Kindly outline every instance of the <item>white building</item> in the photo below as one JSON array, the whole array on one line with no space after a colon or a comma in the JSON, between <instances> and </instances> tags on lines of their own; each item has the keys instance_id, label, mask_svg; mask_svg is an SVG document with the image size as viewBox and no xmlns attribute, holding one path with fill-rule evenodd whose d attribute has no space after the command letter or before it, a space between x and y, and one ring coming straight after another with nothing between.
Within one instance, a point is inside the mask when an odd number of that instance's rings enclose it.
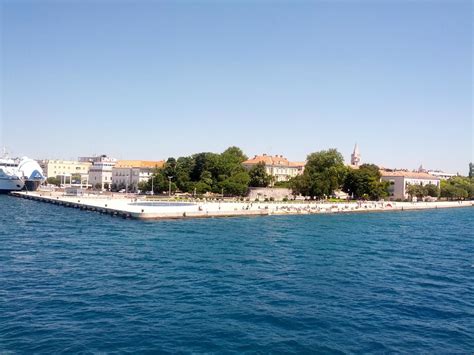
<instances>
[{"instance_id":1,"label":"white building","mask_svg":"<svg viewBox=\"0 0 474 355\"><path fill-rule=\"evenodd\" d=\"M447 180L451 178L452 177L458 176L458 174L452 173L447 173L442 171L436 170L428 170L430 171L426 171L431 175L436 176L443 180Z\"/></svg>"},{"instance_id":2,"label":"white building","mask_svg":"<svg viewBox=\"0 0 474 355\"><path fill-rule=\"evenodd\" d=\"M402 170L394 171L381 170L381 180L390 182L389 189L390 199L401 199L403 200L409 198L407 191L409 185L420 185L424 186L430 184L440 187L440 178L427 173L421 172L411 172Z\"/></svg>"},{"instance_id":3,"label":"white building","mask_svg":"<svg viewBox=\"0 0 474 355\"><path fill-rule=\"evenodd\" d=\"M267 174L273 176L275 182L286 181L290 180L290 178L294 177L303 173L305 165L305 162L291 162L287 159L281 155L270 156L265 154L259 156L255 155L254 158L245 161L241 164L247 169L250 169L260 163L264 163Z\"/></svg>"},{"instance_id":4,"label":"white building","mask_svg":"<svg viewBox=\"0 0 474 355\"><path fill-rule=\"evenodd\" d=\"M110 187L112 183L112 170L116 163L116 159L108 157L104 155L99 158L98 160L93 162L89 170L89 175L88 180L89 184L91 184L93 188L98 188L100 185L100 189L103 190Z\"/></svg>"},{"instance_id":5,"label":"white building","mask_svg":"<svg viewBox=\"0 0 474 355\"><path fill-rule=\"evenodd\" d=\"M130 160L123 160L125 161L120 161L112 168L112 183L117 188L123 188L129 191L137 191L139 183L148 181L151 177L156 169L163 167L165 161L152 161Z\"/></svg>"}]
</instances>

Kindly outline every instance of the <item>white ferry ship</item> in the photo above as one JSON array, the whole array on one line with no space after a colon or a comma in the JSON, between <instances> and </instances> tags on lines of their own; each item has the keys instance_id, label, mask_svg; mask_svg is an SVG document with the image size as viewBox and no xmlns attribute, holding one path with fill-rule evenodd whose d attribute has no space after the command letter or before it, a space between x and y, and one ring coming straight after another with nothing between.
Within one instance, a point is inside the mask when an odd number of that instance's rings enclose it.
<instances>
[{"instance_id":1,"label":"white ferry ship","mask_svg":"<svg viewBox=\"0 0 474 355\"><path fill-rule=\"evenodd\" d=\"M26 157L22 157L18 165L18 169L22 175L22 179L24 182L24 189L28 191L36 191L39 187L46 179L40 166L37 161Z\"/></svg>"},{"instance_id":2,"label":"white ferry ship","mask_svg":"<svg viewBox=\"0 0 474 355\"><path fill-rule=\"evenodd\" d=\"M18 191L23 189L25 185L22 175L18 169L18 161L12 159L4 158L0 158L0 193L7 193L11 191Z\"/></svg>"},{"instance_id":3,"label":"white ferry ship","mask_svg":"<svg viewBox=\"0 0 474 355\"><path fill-rule=\"evenodd\" d=\"M4 153L4 158L0 157L0 193L7 193L11 191L27 190L28 191L35 191L45 180L42 169L35 160L25 157L18 159L9 159Z\"/></svg>"}]
</instances>

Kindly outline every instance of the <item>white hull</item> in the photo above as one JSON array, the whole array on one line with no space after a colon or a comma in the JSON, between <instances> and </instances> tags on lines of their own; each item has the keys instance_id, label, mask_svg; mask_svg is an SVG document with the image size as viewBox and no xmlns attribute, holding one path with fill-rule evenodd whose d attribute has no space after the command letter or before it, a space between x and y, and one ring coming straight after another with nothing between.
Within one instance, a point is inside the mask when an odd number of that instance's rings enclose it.
<instances>
[{"instance_id":1,"label":"white hull","mask_svg":"<svg viewBox=\"0 0 474 355\"><path fill-rule=\"evenodd\" d=\"M23 189L24 185L24 181L19 178L0 177L0 193L4 192L2 193L13 191L18 191Z\"/></svg>"},{"instance_id":2,"label":"white hull","mask_svg":"<svg viewBox=\"0 0 474 355\"><path fill-rule=\"evenodd\" d=\"M24 189L31 191L36 190L45 179L41 168L37 162L28 158L24 157L20 159L16 159L0 158L0 193L4 193L12 191L18 191Z\"/></svg>"}]
</instances>

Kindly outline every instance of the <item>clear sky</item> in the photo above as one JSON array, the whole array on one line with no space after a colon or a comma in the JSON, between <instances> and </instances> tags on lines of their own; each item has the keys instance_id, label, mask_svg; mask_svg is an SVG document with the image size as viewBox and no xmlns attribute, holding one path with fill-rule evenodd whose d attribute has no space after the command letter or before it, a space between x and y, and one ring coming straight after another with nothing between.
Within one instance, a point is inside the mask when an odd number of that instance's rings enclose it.
<instances>
[{"instance_id":1,"label":"clear sky","mask_svg":"<svg viewBox=\"0 0 474 355\"><path fill-rule=\"evenodd\" d=\"M5 146L15 155L26 155L37 158L75 158L79 156L104 153L122 159L163 159L205 151L219 152L231 145L240 146L248 156L261 153L282 154L293 160L303 161L308 153L335 147L348 159L356 141L359 145L363 161L394 168L417 168L422 162L424 167L466 174L469 161L473 160L472 87L472 1L347 0L343 1L81 1L25 1L1 0L1 111L0 146Z\"/></svg>"}]
</instances>

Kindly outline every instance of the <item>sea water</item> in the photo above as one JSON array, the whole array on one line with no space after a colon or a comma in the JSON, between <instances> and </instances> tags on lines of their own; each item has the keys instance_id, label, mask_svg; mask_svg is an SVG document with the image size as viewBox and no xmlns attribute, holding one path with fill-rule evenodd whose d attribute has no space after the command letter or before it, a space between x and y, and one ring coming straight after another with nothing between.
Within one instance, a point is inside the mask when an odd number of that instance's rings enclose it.
<instances>
[{"instance_id":1,"label":"sea water","mask_svg":"<svg viewBox=\"0 0 474 355\"><path fill-rule=\"evenodd\" d=\"M129 220L6 196L0 196L0 353L112 352L149 353L266 352L349 353L471 353L474 349L474 209L468 208L402 212L182 220L148 222Z\"/></svg>"}]
</instances>

